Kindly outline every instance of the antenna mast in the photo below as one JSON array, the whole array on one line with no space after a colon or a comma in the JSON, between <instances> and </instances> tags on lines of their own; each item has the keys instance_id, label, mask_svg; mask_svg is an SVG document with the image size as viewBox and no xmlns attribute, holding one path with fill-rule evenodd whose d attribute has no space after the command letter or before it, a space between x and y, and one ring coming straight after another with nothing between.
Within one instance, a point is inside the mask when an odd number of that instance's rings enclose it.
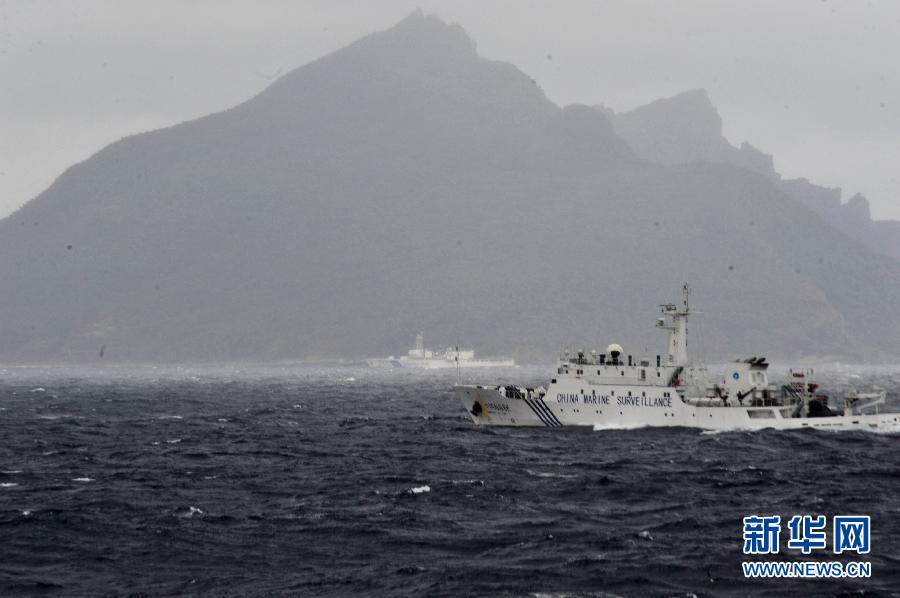
<instances>
[{"instance_id":1,"label":"antenna mast","mask_svg":"<svg viewBox=\"0 0 900 598\"><path fill-rule=\"evenodd\" d=\"M690 364L688 353L688 322L689 316L700 313L690 309L691 288L686 282L683 287L683 309L679 310L676 304L666 304L661 306L663 317L658 319L657 327L670 331L669 344L668 363L682 367ZM665 318L671 318L671 323L667 322Z\"/></svg>"}]
</instances>

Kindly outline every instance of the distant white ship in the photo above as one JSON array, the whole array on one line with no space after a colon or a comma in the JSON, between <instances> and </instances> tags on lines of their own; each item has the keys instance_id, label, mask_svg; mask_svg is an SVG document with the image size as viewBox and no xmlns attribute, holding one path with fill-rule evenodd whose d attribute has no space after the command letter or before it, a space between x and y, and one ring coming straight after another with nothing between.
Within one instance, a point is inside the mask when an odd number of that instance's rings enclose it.
<instances>
[{"instance_id":1,"label":"distant white ship","mask_svg":"<svg viewBox=\"0 0 900 598\"><path fill-rule=\"evenodd\" d=\"M449 347L440 352L424 348L424 336L421 331L416 337L416 344L414 349L410 349L406 356L375 359L367 361L368 365L372 367L406 367L430 369L450 368L495 367L511 367L515 365L514 360L510 359L475 359L474 350L470 349L462 350L458 348Z\"/></svg>"},{"instance_id":2,"label":"distant white ship","mask_svg":"<svg viewBox=\"0 0 900 598\"><path fill-rule=\"evenodd\" d=\"M555 375L546 389L513 386L456 385L455 389L465 409L475 423L480 425L556 427L561 426L592 426L596 429L681 426L713 430L796 429L808 427L829 430L900 429L900 413L878 413L878 407L885 403L885 391L864 394L851 391L831 405L812 378L812 370L792 370L789 381L781 385L770 385L767 375L768 362L757 357L731 362L723 380L713 381L704 366L689 360L687 348L688 317L696 313L689 308L689 288L685 285L684 307L665 304L656 327L669 331L667 355L656 355L655 360L626 358L621 346L612 343L604 353L567 352L560 358Z\"/></svg>"}]
</instances>

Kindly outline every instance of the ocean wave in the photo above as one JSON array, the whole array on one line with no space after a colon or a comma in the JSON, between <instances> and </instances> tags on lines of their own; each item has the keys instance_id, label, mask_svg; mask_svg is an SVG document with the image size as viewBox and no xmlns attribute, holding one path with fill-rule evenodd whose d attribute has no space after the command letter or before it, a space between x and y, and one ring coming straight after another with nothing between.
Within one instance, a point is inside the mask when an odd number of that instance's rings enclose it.
<instances>
[{"instance_id":1,"label":"ocean wave","mask_svg":"<svg viewBox=\"0 0 900 598\"><path fill-rule=\"evenodd\" d=\"M580 477L578 474L566 474L555 472L540 472L529 469L526 469L526 472L530 475L540 478L574 479Z\"/></svg>"},{"instance_id":2,"label":"ocean wave","mask_svg":"<svg viewBox=\"0 0 900 598\"><path fill-rule=\"evenodd\" d=\"M533 593L591 595L600 587L626 596L707 594L752 595L762 586L739 578L742 517L759 512L782 515L821 512L871 515L877 542L868 556L876 573L863 587L873 595L890 595L900 584L900 571L893 560L900 524L896 516L900 463L896 435L773 431L704 434L686 428L617 430L480 428L472 425L450 389L453 377L371 375L358 369L242 379L229 371L227 385L205 375L201 382L155 375L123 382L59 379L0 384L4 402L0 481L21 485L2 489L6 511L0 517L16 541L4 543L2 561L20 563L0 579L0 594L37 593L36 583L54 584L63 595L133 594L284 595L528 595ZM30 389L40 385L66 396L65 412L77 417L41 422ZM861 587L835 579L819 589L835 596ZM778 586L782 595L809 593L809 583ZM528 372L523 370L520 386L535 386Z\"/></svg>"}]
</instances>

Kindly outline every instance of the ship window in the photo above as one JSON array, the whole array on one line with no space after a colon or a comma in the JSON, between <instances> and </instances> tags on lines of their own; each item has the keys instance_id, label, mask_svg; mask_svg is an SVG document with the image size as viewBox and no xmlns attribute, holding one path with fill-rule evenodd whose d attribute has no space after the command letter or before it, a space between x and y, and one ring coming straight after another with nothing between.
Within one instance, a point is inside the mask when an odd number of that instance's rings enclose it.
<instances>
[{"instance_id":1,"label":"ship window","mask_svg":"<svg viewBox=\"0 0 900 598\"><path fill-rule=\"evenodd\" d=\"M657 376L658 378L661 377L661 374L658 370L657 372Z\"/></svg>"},{"instance_id":2,"label":"ship window","mask_svg":"<svg viewBox=\"0 0 900 598\"><path fill-rule=\"evenodd\" d=\"M632 396L632 392L630 391L628 391L628 396L630 397Z\"/></svg>"},{"instance_id":3,"label":"ship window","mask_svg":"<svg viewBox=\"0 0 900 598\"><path fill-rule=\"evenodd\" d=\"M642 392L642 397L646 397L646 392Z\"/></svg>"},{"instance_id":4,"label":"ship window","mask_svg":"<svg viewBox=\"0 0 900 598\"><path fill-rule=\"evenodd\" d=\"M597 370L597 375L601 375L601 370Z\"/></svg>"},{"instance_id":5,"label":"ship window","mask_svg":"<svg viewBox=\"0 0 900 598\"><path fill-rule=\"evenodd\" d=\"M579 370L581 369L577 370L577 374L580 375L584 374L583 373L583 370Z\"/></svg>"},{"instance_id":6,"label":"ship window","mask_svg":"<svg viewBox=\"0 0 900 598\"><path fill-rule=\"evenodd\" d=\"M610 396L615 396L615 390L611 390L610 394L612 395Z\"/></svg>"},{"instance_id":7,"label":"ship window","mask_svg":"<svg viewBox=\"0 0 900 598\"><path fill-rule=\"evenodd\" d=\"M622 372L621 370L621 375L624 376L625 374L624 369Z\"/></svg>"},{"instance_id":8,"label":"ship window","mask_svg":"<svg viewBox=\"0 0 900 598\"><path fill-rule=\"evenodd\" d=\"M563 374L564 371L562 367L558 368L558 374Z\"/></svg>"},{"instance_id":9,"label":"ship window","mask_svg":"<svg viewBox=\"0 0 900 598\"><path fill-rule=\"evenodd\" d=\"M642 369L641 372L640 376L641 380L645 380L646 378L646 370Z\"/></svg>"},{"instance_id":10,"label":"ship window","mask_svg":"<svg viewBox=\"0 0 900 598\"><path fill-rule=\"evenodd\" d=\"M557 382L557 379L551 379L551 383L554 384L558 383Z\"/></svg>"}]
</instances>

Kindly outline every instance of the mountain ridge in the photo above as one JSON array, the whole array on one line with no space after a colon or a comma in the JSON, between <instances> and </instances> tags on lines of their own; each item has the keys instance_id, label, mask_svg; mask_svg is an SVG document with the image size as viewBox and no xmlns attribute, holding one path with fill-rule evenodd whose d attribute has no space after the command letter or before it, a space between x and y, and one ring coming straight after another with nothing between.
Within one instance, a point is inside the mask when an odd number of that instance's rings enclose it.
<instances>
[{"instance_id":1,"label":"mountain ridge","mask_svg":"<svg viewBox=\"0 0 900 598\"><path fill-rule=\"evenodd\" d=\"M405 351L413 334L422 329L437 343L474 345L479 354L513 354L520 359L545 359L564 346L603 346L613 339L650 352L662 343L651 324L658 302L671 299L688 279L707 313L697 332L703 349L717 356L766 351L784 355L829 354L867 360L900 354L900 325L889 318L892 305L900 301L900 264L868 253L759 172L727 163L658 164L637 155L603 112L586 106L557 107L516 67L479 57L462 29L429 16L414 15L397 25L288 73L252 99L227 111L116 142L66 172L47 190L0 224L0 358L9 361L97 361L102 346L106 361L200 361L382 355Z\"/></svg>"},{"instance_id":2,"label":"mountain ridge","mask_svg":"<svg viewBox=\"0 0 900 598\"><path fill-rule=\"evenodd\" d=\"M818 186L805 178L785 179L775 170L773 157L759 150L746 141L735 147L723 136L723 122L705 89L694 89L654 101L626 112L618 113L600 106L601 111L613 122L615 130L641 157L659 163L672 165L698 160L733 164L762 174L781 187L784 192L803 203L822 217L834 227L871 250L900 260L900 221L872 219L868 200L858 193L842 202L842 189Z\"/></svg>"}]
</instances>

